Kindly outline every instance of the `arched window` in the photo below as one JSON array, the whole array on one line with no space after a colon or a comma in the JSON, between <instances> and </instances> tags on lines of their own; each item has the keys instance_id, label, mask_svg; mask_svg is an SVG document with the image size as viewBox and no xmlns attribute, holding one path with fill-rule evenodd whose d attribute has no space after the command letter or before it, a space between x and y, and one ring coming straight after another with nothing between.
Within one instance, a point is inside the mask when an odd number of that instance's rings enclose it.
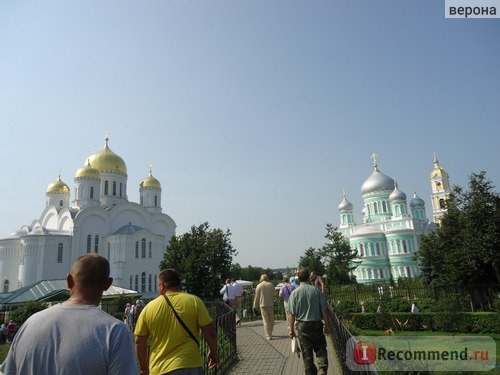
<instances>
[{"instance_id":1,"label":"arched window","mask_svg":"<svg viewBox=\"0 0 500 375\"><path fill-rule=\"evenodd\" d=\"M59 204L61 208L63 205L63 200L60 200Z\"/></svg>"},{"instance_id":2,"label":"arched window","mask_svg":"<svg viewBox=\"0 0 500 375\"><path fill-rule=\"evenodd\" d=\"M360 256L363 257L364 257L364 246L363 244L359 244Z\"/></svg>"},{"instance_id":3,"label":"arched window","mask_svg":"<svg viewBox=\"0 0 500 375\"><path fill-rule=\"evenodd\" d=\"M86 247L87 253L89 253L91 252L91 236L90 233L87 237L87 249Z\"/></svg>"},{"instance_id":4,"label":"arched window","mask_svg":"<svg viewBox=\"0 0 500 375\"><path fill-rule=\"evenodd\" d=\"M151 292L152 292L152 286L153 288L152 281L152 276L153 275L149 274L148 287L148 291Z\"/></svg>"},{"instance_id":5,"label":"arched window","mask_svg":"<svg viewBox=\"0 0 500 375\"><path fill-rule=\"evenodd\" d=\"M404 253L408 253L407 242L406 240L402 240L403 251Z\"/></svg>"},{"instance_id":6,"label":"arched window","mask_svg":"<svg viewBox=\"0 0 500 375\"><path fill-rule=\"evenodd\" d=\"M133 289L133 277L131 274L129 282L129 288L132 289Z\"/></svg>"},{"instance_id":7,"label":"arched window","mask_svg":"<svg viewBox=\"0 0 500 375\"><path fill-rule=\"evenodd\" d=\"M93 199L94 197L94 187L90 187L90 199Z\"/></svg>"},{"instance_id":8,"label":"arched window","mask_svg":"<svg viewBox=\"0 0 500 375\"><path fill-rule=\"evenodd\" d=\"M141 275L141 292L146 292L146 274L144 271Z\"/></svg>"},{"instance_id":9,"label":"arched window","mask_svg":"<svg viewBox=\"0 0 500 375\"><path fill-rule=\"evenodd\" d=\"M375 202L373 203L374 213L377 214L378 212L378 206L377 202Z\"/></svg>"},{"instance_id":10,"label":"arched window","mask_svg":"<svg viewBox=\"0 0 500 375\"><path fill-rule=\"evenodd\" d=\"M407 277L411 277L411 270L409 266L406 266L405 269L405 276Z\"/></svg>"},{"instance_id":11,"label":"arched window","mask_svg":"<svg viewBox=\"0 0 500 375\"><path fill-rule=\"evenodd\" d=\"M376 245L376 255L380 255L380 243L377 242Z\"/></svg>"},{"instance_id":12,"label":"arched window","mask_svg":"<svg viewBox=\"0 0 500 375\"><path fill-rule=\"evenodd\" d=\"M156 281L154 283L154 291L157 291L158 286L156 282ZM155 273L154 278L154 280L158 280L157 279L157 275Z\"/></svg>"},{"instance_id":13,"label":"arched window","mask_svg":"<svg viewBox=\"0 0 500 375\"><path fill-rule=\"evenodd\" d=\"M109 182L106 180L104 184L104 195L108 195L109 186Z\"/></svg>"},{"instance_id":14,"label":"arched window","mask_svg":"<svg viewBox=\"0 0 500 375\"><path fill-rule=\"evenodd\" d=\"M146 240L143 238L141 241L141 256L142 258L146 258Z\"/></svg>"},{"instance_id":15,"label":"arched window","mask_svg":"<svg viewBox=\"0 0 500 375\"><path fill-rule=\"evenodd\" d=\"M61 243L58 244L57 262L58 263L62 263L63 259L63 244Z\"/></svg>"},{"instance_id":16,"label":"arched window","mask_svg":"<svg viewBox=\"0 0 500 375\"><path fill-rule=\"evenodd\" d=\"M119 188L119 195L121 198L123 193L122 192L122 183L120 183Z\"/></svg>"},{"instance_id":17,"label":"arched window","mask_svg":"<svg viewBox=\"0 0 500 375\"><path fill-rule=\"evenodd\" d=\"M154 197L154 206L157 207L158 205L158 197L156 194Z\"/></svg>"},{"instance_id":18,"label":"arched window","mask_svg":"<svg viewBox=\"0 0 500 375\"><path fill-rule=\"evenodd\" d=\"M117 192L116 187L116 181L113 181L112 186L112 195L115 196L116 196L116 190Z\"/></svg>"},{"instance_id":19,"label":"arched window","mask_svg":"<svg viewBox=\"0 0 500 375\"><path fill-rule=\"evenodd\" d=\"M379 277L380 279L384 279L384 273L382 268L380 268L379 271Z\"/></svg>"},{"instance_id":20,"label":"arched window","mask_svg":"<svg viewBox=\"0 0 500 375\"><path fill-rule=\"evenodd\" d=\"M134 290L138 291L139 289L139 279L138 275L135 275L135 288Z\"/></svg>"},{"instance_id":21,"label":"arched window","mask_svg":"<svg viewBox=\"0 0 500 375\"><path fill-rule=\"evenodd\" d=\"M94 252L97 253L98 253L99 245L99 235L96 235L95 237L94 248Z\"/></svg>"},{"instance_id":22,"label":"arched window","mask_svg":"<svg viewBox=\"0 0 500 375\"><path fill-rule=\"evenodd\" d=\"M445 209L445 201L444 199L440 199L439 201L439 205L441 209Z\"/></svg>"},{"instance_id":23,"label":"arched window","mask_svg":"<svg viewBox=\"0 0 500 375\"><path fill-rule=\"evenodd\" d=\"M387 213L387 206L386 201L383 201L382 204L382 208L384 213Z\"/></svg>"},{"instance_id":24,"label":"arched window","mask_svg":"<svg viewBox=\"0 0 500 375\"><path fill-rule=\"evenodd\" d=\"M139 243L140 242L136 241L135 246L135 258L138 259L139 257Z\"/></svg>"},{"instance_id":25,"label":"arched window","mask_svg":"<svg viewBox=\"0 0 500 375\"><path fill-rule=\"evenodd\" d=\"M9 292L9 282L8 280L4 280L3 285L3 293L5 293Z\"/></svg>"},{"instance_id":26,"label":"arched window","mask_svg":"<svg viewBox=\"0 0 500 375\"><path fill-rule=\"evenodd\" d=\"M149 241L148 246L148 257L151 258L152 258L152 243L153 242Z\"/></svg>"}]
</instances>

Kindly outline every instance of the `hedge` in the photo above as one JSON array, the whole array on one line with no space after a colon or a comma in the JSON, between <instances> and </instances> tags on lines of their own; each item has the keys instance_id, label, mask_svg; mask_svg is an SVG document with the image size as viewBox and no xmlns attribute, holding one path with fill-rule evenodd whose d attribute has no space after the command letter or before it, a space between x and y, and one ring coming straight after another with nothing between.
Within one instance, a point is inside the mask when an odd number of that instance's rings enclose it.
<instances>
[{"instance_id":1,"label":"hedge","mask_svg":"<svg viewBox=\"0 0 500 375\"><path fill-rule=\"evenodd\" d=\"M409 313L352 313L352 324L359 329L372 330L388 329L390 328L394 331L437 331L463 333L500 333L500 314L497 312L426 312L417 314Z\"/></svg>"}]
</instances>

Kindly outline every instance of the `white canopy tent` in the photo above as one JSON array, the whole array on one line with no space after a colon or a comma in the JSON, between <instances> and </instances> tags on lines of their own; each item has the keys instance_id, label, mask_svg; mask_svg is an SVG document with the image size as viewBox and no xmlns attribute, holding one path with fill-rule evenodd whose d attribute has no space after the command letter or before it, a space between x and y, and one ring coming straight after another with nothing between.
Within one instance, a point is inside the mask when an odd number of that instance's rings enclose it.
<instances>
[{"instance_id":1,"label":"white canopy tent","mask_svg":"<svg viewBox=\"0 0 500 375\"><path fill-rule=\"evenodd\" d=\"M253 282L244 280L235 280L237 281L235 282L243 287L251 287L253 286Z\"/></svg>"}]
</instances>

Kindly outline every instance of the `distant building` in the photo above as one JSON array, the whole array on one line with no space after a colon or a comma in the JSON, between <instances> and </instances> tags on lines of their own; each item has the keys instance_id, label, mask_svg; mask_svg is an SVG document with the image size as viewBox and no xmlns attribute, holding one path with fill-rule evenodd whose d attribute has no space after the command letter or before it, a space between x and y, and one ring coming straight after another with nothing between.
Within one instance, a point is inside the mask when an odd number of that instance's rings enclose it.
<instances>
[{"instance_id":1,"label":"distant building","mask_svg":"<svg viewBox=\"0 0 500 375\"><path fill-rule=\"evenodd\" d=\"M69 271L72 263L81 255L88 253L99 253L109 260L111 267L111 275L114 279L113 285L143 293L153 292L157 291L156 280L158 268L171 237L175 235L176 224L169 215L162 213L161 200L161 183L153 176L150 166L149 174L139 185L140 203L129 202L127 198L127 167L123 159L110 150L106 136L104 148L86 159L82 168L78 169L74 178L73 200L70 204L70 187L58 177L56 181L49 185L46 194L46 206L39 219L35 220L29 225L24 225L9 237L0 240L0 292L6 293L35 283L42 280L64 279Z\"/></svg>"},{"instance_id":2,"label":"distant building","mask_svg":"<svg viewBox=\"0 0 500 375\"><path fill-rule=\"evenodd\" d=\"M415 192L409 202L409 212L406 194L399 190L397 181L379 171L375 153L373 159L373 172L361 186L361 193L363 198L362 223L356 224L354 218L354 207L346 198L345 192L342 201L338 207L340 215L340 221L339 230L350 243L352 249L356 249L359 257L353 261L356 267L353 273L359 283L385 282L399 278L414 277L422 274L414 255L419 250L419 239L420 235L429 233L436 225L426 218L425 203ZM440 167L436 158L434 158L434 168L431 175L433 214L434 220L439 220L445 212L444 202L449 192L448 174Z\"/></svg>"}]
</instances>

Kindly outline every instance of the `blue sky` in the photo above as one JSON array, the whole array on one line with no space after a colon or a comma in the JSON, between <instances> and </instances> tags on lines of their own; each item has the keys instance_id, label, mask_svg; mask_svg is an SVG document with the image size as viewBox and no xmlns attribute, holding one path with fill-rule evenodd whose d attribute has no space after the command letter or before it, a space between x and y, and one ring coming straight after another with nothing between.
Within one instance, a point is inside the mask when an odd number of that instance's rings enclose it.
<instances>
[{"instance_id":1,"label":"blue sky","mask_svg":"<svg viewBox=\"0 0 500 375\"><path fill-rule=\"evenodd\" d=\"M296 265L306 248L323 246L326 223L339 224L338 209L344 188L360 219L362 201L359 187L372 172L371 153L377 153L380 170L398 181L399 187L410 199L414 191L426 201L427 217L432 218L429 177L434 151L454 184L466 186L469 174L485 170L495 186L499 184L500 66L500 19L444 19L444 1L346 1L261 0L249 1L126 0L22 1L7 0L0 3L0 95L1 156L4 176L0 189L0 238L39 217L44 207L46 187L60 175L72 189L74 175L88 156L102 149L106 130L110 137L110 148L127 162L129 200L138 202L138 183L147 176L149 163L163 187L163 211L176 220L178 235L206 221L214 228L230 229L232 242L239 254L233 260L243 266L280 267Z\"/></svg>"}]
</instances>

